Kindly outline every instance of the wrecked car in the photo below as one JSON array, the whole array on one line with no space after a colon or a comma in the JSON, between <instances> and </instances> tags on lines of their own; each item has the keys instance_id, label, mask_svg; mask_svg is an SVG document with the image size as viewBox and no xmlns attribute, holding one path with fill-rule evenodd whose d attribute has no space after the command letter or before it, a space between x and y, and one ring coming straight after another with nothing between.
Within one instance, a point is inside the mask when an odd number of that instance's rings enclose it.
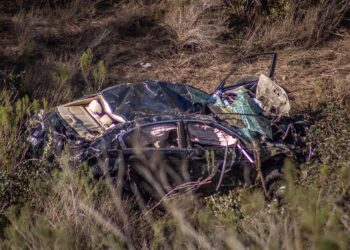
<instances>
[{"instance_id":1,"label":"wrecked car","mask_svg":"<svg viewBox=\"0 0 350 250\"><path fill-rule=\"evenodd\" d=\"M258 79L241 81L225 86L228 77L223 80L214 93L210 94L182 83L171 83L159 81L145 81L115 85L100 92L57 107L47 113L42 113L37 116L35 125L30 128L29 140L32 156L53 159L68 150L70 166L77 167L86 164L90 172L95 178L108 177L122 187L123 191L153 196L158 199L180 192L195 191L199 193L208 194L224 189L244 185L252 186L259 183L268 199L284 190L283 167L285 159L295 159L303 137L297 131L300 124L289 116L290 106L287 93L273 81L274 70L276 61L276 54L272 54L273 58L269 76L261 75Z\"/></svg>"}]
</instances>

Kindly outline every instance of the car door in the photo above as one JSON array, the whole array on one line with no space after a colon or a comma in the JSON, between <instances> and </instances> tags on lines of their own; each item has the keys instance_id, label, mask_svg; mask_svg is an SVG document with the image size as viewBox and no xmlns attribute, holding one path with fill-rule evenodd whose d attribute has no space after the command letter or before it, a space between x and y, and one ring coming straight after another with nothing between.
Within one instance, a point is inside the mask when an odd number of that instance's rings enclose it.
<instances>
[{"instance_id":1,"label":"car door","mask_svg":"<svg viewBox=\"0 0 350 250\"><path fill-rule=\"evenodd\" d=\"M229 179L224 177L230 176L229 185L233 185L241 179L243 178L242 166L240 164L242 157L240 150L238 149L239 141L237 137L227 129L214 122L196 121L184 121L185 134L187 141L188 149L190 172L191 179L204 179L208 184L203 187L209 191L212 189L216 189Z\"/></svg>"},{"instance_id":2,"label":"car door","mask_svg":"<svg viewBox=\"0 0 350 250\"><path fill-rule=\"evenodd\" d=\"M140 188L153 196L159 197L171 192L174 188L190 180L188 173L187 154L188 153L183 136L181 121L168 121L166 122L159 122L142 125L122 134L119 139L123 154L129 170L129 176Z\"/></svg>"}]
</instances>

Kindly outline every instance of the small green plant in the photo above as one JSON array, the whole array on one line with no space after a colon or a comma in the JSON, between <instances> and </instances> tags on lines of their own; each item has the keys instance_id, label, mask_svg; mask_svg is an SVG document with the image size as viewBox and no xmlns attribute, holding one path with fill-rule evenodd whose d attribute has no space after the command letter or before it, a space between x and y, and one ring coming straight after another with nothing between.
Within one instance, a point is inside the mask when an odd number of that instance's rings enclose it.
<instances>
[{"instance_id":1,"label":"small green plant","mask_svg":"<svg viewBox=\"0 0 350 250\"><path fill-rule=\"evenodd\" d=\"M53 82L55 91L55 94L52 96L51 101L53 103L59 103L63 101L64 100L68 100L71 98L72 94L72 86L68 83L71 78L73 73L68 64L60 61L58 62L57 63L57 69L52 73L51 78Z\"/></svg>"},{"instance_id":2,"label":"small green plant","mask_svg":"<svg viewBox=\"0 0 350 250\"><path fill-rule=\"evenodd\" d=\"M100 85L101 87L104 81L105 81L106 75L106 68L103 61L101 60L100 60L97 65L97 67L93 70L92 74L93 74L94 81L97 87L98 85L100 91Z\"/></svg>"},{"instance_id":3,"label":"small green plant","mask_svg":"<svg viewBox=\"0 0 350 250\"><path fill-rule=\"evenodd\" d=\"M55 82L60 86L62 86L66 85L68 80L69 80L69 75L68 68L67 64L62 64L60 69L58 71L53 73L52 77Z\"/></svg>"},{"instance_id":4,"label":"small green plant","mask_svg":"<svg viewBox=\"0 0 350 250\"><path fill-rule=\"evenodd\" d=\"M16 100L17 93L9 90L3 90L0 94L0 182L0 201L1 205L0 212L0 235L3 231L3 227L8 221L4 216L7 209L12 205L19 206L28 201L32 195L30 185L31 180L39 178L47 168L40 164L34 164L36 160L25 158L28 151L26 126L30 124L30 116L38 111L45 106L47 106L47 102L34 99L32 102L27 95Z\"/></svg>"},{"instance_id":5,"label":"small green plant","mask_svg":"<svg viewBox=\"0 0 350 250\"><path fill-rule=\"evenodd\" d=\"M97 65L95 66L92 65L93 61L93 57L94 57L91 49L90 48L83 52L83 53L80 58L80 68L84 79L87 85L87 88L85 92L84 90L84 94L90 94L97 91L100 91L103 84L106 78L107 72L106 68L103 61L102 60L98 61ZM91 74L93 79L91 81Z\"/></svg>"},{"instance_id":6,"label":"small green plant","mask_svg":"<svg viewBox=\"0 0 350 250\"><path fill-rule=\"evenodd\" d=\"M88 83L88 76L91 68L93 57L92 51L90 48L83 52L80 58L80 68L84 78Z\"/></svg>"},{"instance_id":7,"label":"small green plant","mask_svg":"<svg viewBox=\"0 0 350 250\"><path fill-rule=\"evenodd\" d=\"M25 71L21 71L20 73L16 74L12 72L5 74L1 82L1 87L4 88L2 93L0 94L4 94L7 91L18 92L21 90L20 88L26 73ZM0 100L1 102L1 98Z\"/></svg>"}]
</instances>

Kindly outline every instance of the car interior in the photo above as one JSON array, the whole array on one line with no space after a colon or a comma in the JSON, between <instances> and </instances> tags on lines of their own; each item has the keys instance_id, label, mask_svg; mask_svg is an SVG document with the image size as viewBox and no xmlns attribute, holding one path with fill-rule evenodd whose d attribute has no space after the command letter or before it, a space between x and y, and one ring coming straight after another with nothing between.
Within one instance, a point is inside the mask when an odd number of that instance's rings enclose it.
<instances>
[{"instance_id":1,"label":"car interior","mask_svg":"<svg viewBox=\"0 0 350 250\"><path fill-rule=\"evenodd\" d=\"M144 148L179 148L179 142L178 129L176 123L165 123L163 124L156 124L145 126L138 128L134 129L133 131L129 133L124 136L124 141L128 149L129 148L141 147Z\"/></svg>"},{"instance_id":2,"label":"car interior","mask_svg":"<svg viewBox=\"0 0 350 250\"><path fill-rule=\"evenodd\" d=\"M58 107L58 112L67 123L82 137L88 140L92 140L99 136L107 130L112 127L119 123L125 122L125 120L120 116L113 114L107 104L101 96L95 96L93 97L84 99L69 103Z\"/></svg>"}]
</instances>

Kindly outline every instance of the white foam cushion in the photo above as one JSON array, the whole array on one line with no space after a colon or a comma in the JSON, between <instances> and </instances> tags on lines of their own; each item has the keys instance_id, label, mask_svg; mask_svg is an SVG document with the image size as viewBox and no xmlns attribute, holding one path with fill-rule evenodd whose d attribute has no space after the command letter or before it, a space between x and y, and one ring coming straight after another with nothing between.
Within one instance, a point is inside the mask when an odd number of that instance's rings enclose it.
<instances>
[{"instance_id":1,"label":"white foam cushion","mask_svg":"<svg viewBox=\"0 0 350 250\"><path fill-rule=\"evenodd\" d=\"M103 109L101 104L96 100L93 100L93 102L92 100L88 106L88 110L94 114L99 114L100 116L103 112Z\"/></svg>"},{"instance_id":2,"label":"white foam cushion","mask_svg":"<svg viewBox=\"0 0 350 250\"><path fill-rule=\"evenodd\" d=\"M108 127L110 127L113 123L113 121L111 117L106 114L102 116L101 115L100 122L101 122L103 126Z\"/></svg>"}]
</instances>

